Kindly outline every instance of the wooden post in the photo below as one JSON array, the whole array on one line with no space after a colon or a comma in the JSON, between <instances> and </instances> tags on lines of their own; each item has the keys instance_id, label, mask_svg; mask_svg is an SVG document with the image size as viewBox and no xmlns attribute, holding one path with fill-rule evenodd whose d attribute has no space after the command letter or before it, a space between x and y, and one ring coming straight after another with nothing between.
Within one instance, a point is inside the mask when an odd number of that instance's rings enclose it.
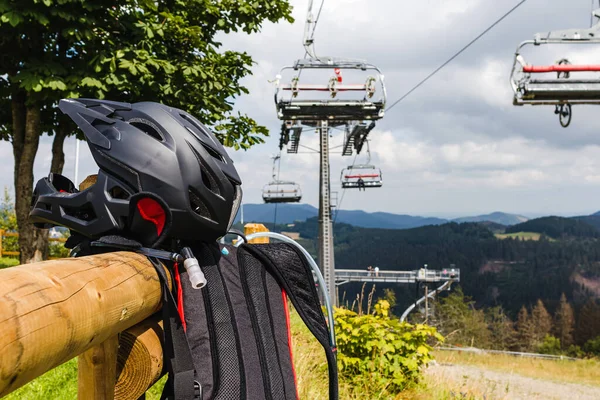
<instances>
[{"instance_id":1,"label":"wooden post","mask_svg":"<svg viewBox=\"0 0 600 400\"><path fill-rule=\"evenodd\" d=\"M253 223L249 223L244 226L244 231L245 235L249 235L253 233L262 232L269 232L268 228L267 228L262 224ZM269 238L267 237L263 237L265 238L257 238L249 240L249 243L257 244L262 243L269 243Z\"/></svg>"},{"instance_id":2,"label":"wooden post","mask_svg":"<svg viewBox=\"0 0 600 400\"><path fill-rule=\"evenodd\" d=\"M163 371L162 328L162 321L159 316L155 316L127 330L120 335L119 344L119 350L117 358L117 383L115 389L115 400L136 400L161 377Z\"/></svg>"},{"instance_id":3,"label":"wooden post","mask_svg":"<svg viewBox=\"0 0 600 400\"><path fill-rule=\"evenodd\" d=\"M113 400L115 392L117 357L117 350L119 343L118 336L116 335L102 343L89 349L78 357L78 400Z\"/></svg>"},{"instance_id":4,"label":"wooden post","mask_svg":"<svg viewBox=\"0 0 600 400\"><path fill-rule=\"evenodd\" d=\"M98 255L41 262L0 270L0 348L2 352L0 359L0 398L49 370L114 337L119 333L149 317L160 309L161 299L161 285L154 267L145 256L127 252L117 252Z\"/></svg>"}]
</instances>

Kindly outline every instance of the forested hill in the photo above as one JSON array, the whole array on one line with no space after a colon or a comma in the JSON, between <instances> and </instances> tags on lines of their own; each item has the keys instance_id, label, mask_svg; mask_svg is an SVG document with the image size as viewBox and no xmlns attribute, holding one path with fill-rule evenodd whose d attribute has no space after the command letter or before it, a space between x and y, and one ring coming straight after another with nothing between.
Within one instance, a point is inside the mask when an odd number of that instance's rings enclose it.
<instances>
[{"instance_id":1,"label":"forested hill","mask_svg":"<svg viewBox=\"0 0 600 400\"><path fill-rule=\"evenodd\" d=\"M338 268L366 269L368 265L377 266L382 270L415 270L427 263L431 269L442 269L454 264L461 269L461 284L466 294L471 296L482 306L502 305L514 315L522 305L532 305L540 298L552 310L563 292L575 305L583 303L588 297L600 295L600 240L593 237L577 237L566 240L552 240L542 237L539 241L512 239L498 239L486 226L475 223L450 223L438 226L428 226L404 230L372 229L360 228L338 223L335 227L335 261ZM305 243L315 255L318 222L315 218L282 230L299 232ZM409 302L414 300L414 287L395 286L400 301ZM344 286L353 296L355 288Z\"/></svg>"},{"instance_id":2,"label":"forested hill","mask_svg":"<svg viewBox=\"0 0 600 400\"><path fill-rule=\"evenodd\" d=\"M582 216L572 217L572 219L579 220L584 222L594 227L599 231L600 231L600 214L599 216L597 212L596 214L586 216Z\"/></svg>"},{"instance_id":3,"label":"forested hill","mask_svg":"<svg viewBox=\"0 0 600 400\"><path fill-rule=\"evenodd\" d=\"M600 237L600 232L597 227L588 222L597 223L596 218L592 216L572 218L568 218L553 216L549 216L530 220L516 225L511 226L506 229L506 233L527 232L534 232L546 235L555 239L571 237L590 238L596 238Z\"/></svg>"}]
</instances>

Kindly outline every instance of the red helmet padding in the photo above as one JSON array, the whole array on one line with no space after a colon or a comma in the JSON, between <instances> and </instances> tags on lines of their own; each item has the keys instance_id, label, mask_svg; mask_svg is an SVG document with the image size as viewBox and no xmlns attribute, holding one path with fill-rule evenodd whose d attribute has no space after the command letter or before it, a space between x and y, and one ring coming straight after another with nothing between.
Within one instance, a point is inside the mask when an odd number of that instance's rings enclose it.
<instances>
[{"instance_id":1,"label":"red helmet padding","mask_svg":"<svg viewBox=\"0 0 600 400\"><path fill-rule=\"evenodd\" d=\"M142 218L153 223L156 227L157 231L157 236L160 236L164 228L166 218L165 211L161 205L155 200L151 198L141 198L137 203L137 208Z\"/></svg>"}]
</instances>

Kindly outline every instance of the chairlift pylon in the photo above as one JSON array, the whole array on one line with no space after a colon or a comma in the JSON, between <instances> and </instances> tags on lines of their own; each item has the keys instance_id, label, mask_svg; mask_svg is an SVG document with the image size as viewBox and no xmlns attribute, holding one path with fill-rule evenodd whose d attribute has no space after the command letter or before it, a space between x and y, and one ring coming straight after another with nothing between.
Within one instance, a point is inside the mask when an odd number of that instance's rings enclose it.
<instances>
[{"instance_id":1,"label":"chairlift pylon","mask_svg":"<svg viewBox=\"0 0 600 400\"><path fill-rule=\"evenodd\" d=\"M262 196L265 203L292 203L299 202L302 198L302 193L299 185L292 181L284 181L279 179L279 168L276 172L276 165L279 166L281 156L278 154L273 157L272 180L263 187L262 192Z\"/></svg>"},{"instance_id":2,"label":"chairlift pylon","mask_svg":"<svg viewBox=\"0 0 600 400\"><path fill-rule=\"evenodd\" d=\"M519 106L524 104L539 105L555 105L554 113L558 115L560 124L565 128L570 124L572 117L572 104L600 104L600 76L572 79L571 73L592 72L600 72L600 64L581 65L573 64L568 60L563 58L552 65L531 65L526 62L522 54L522 49L529 45L535 46L561 44L595 44L600 45L600 8L591 13L598 19L592 27L584 29L569 29L536 34L533 40L528 40L521 43L516 50L510 81L514 94L513 104ZM555 78L533 78L545 73L556 73Z\"/></svg>"}]
</instances>

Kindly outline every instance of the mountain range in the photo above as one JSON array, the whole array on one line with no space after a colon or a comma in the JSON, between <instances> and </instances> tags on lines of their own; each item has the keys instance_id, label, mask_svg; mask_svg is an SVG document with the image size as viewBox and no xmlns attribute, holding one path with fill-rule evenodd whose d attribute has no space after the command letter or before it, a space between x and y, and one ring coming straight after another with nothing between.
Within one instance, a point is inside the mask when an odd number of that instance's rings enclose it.
<instances>
[{"instance_id":1,"label":"mountain range","mask_svg":"<svg viewBox=\"0 0 600 400\"><path fill-rule=\"evenodd\" d=\"M399 229L407 229L430 225L439 225L449 222L491 222L507 226L526 222L528 218L520 215L496 212L490 214L464 217L451 220L434 217L427 217L381 212L375 212L371 213L359 210L341 210L333 212L336 221L359 227L372 228ZM302 222L318 215L318 209L308 204L251 204L244 204L244 222L252 222L290 224L296 222ZM235 221L239 222L242 216L239 211Z\"/></svg>"}]
</instances>

